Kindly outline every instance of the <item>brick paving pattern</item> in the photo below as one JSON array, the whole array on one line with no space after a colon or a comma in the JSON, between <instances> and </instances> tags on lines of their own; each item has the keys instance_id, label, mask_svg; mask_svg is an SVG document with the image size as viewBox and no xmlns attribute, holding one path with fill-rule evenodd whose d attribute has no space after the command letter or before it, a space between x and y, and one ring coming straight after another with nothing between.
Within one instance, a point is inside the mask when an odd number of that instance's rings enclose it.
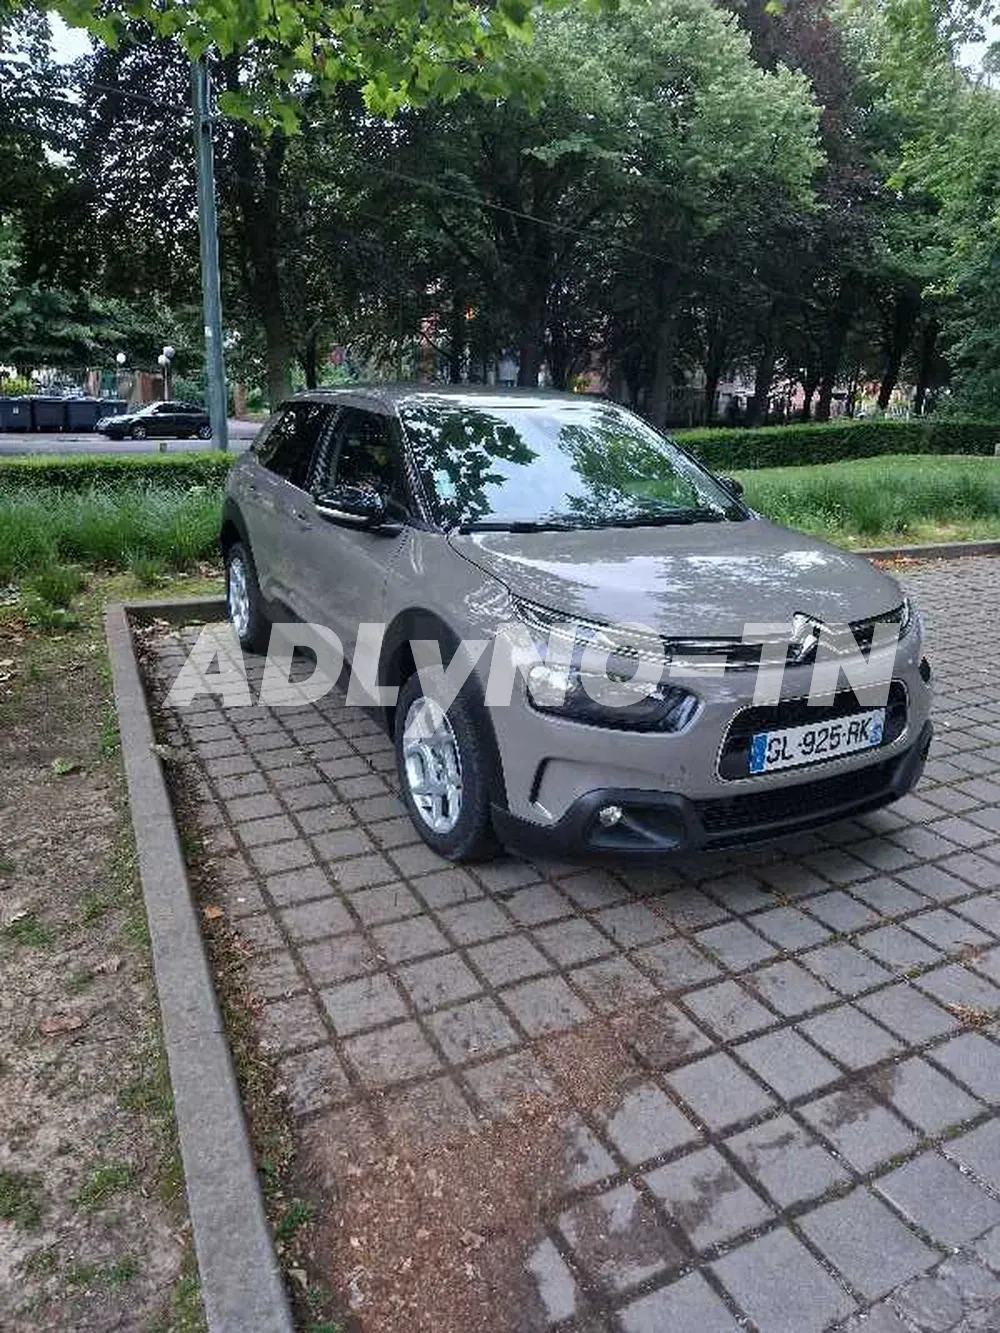
<instances>
[{"instance_id":1,"label":"brick paving pattern","mask_svg":"<svg viewBox=\"0 0 1000 1333\"><path fill-rule=\"evenodd\" d=\"M920 790L886 811L765 846L653 866L533 864L511 858L469 869L444 864L419 841L396 795L392 746L370 719L335 696L298 710L226 709L205 695L168 722L169 740L192 747L200 765L198 822L217 869L217 900L254 948L250 975L262 1000L261 1037L278 1059L303 1128L322 1114L355 1118L364 1106L389 1140L393 1106L426 1118L427 1134L455 1132L514 1113L524 1096L562 1098L573 1159L562 1196L538 1225L525 1265L538 1292L537 1312L517 1312L517 1327L637 1333L784 1333L920 1333L1000 1329L1000 562L979 559L913 568L904 579L925 613L936 687L936 739ZM553 1043L602 1019L622 1024L629 1063L609 1098L560 1092ZM160 686L174 678L195 632L159 640L153 670Z\"/></svg>"}]
</instances>

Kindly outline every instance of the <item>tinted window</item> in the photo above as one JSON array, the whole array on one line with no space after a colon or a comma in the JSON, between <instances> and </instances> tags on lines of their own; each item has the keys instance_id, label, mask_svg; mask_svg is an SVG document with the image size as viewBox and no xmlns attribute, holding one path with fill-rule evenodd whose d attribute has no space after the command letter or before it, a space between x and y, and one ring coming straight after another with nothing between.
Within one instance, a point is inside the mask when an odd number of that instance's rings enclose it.
<instances>
[{"instance_id":1,"label":"tinted window","mask_svg":"<svg viewBox=\"0 0 1000 1333\"><path fill-rule=\"evenodd\" d=\"M400 417L439 522L446 527L484 522L496 525L538 523L572 527L601 526L630 523L704 521L746 517L746 512L714 478L640 419L610 403L590 400L519 403L515 400L488 400L469 403L427 396L400 403Z\"/></svg>"},{"instance_id":2,"label":"tinted window","mask_svg":"<svg viewBox=\"0 0 1000 1333\"><path fill-rule=\"evenodd\" d=\"M258 461L265 467L299 487L304 489L307 484L310 464L317 443L328 416L328 407L310 401L287 405L271 424L257 450Z\"/></svg>"},{"instance_id":3,"label":"tinted window","mask_svg":"<svg viewBox=\"0 0 1000 1333\"><path fill-rule=\"evenodd\" d=\"M373 489L386 498L401 504L406 504L406 489L399 446L390 417L348 407L340 414L328 454L317 480L319 488L331 485L348 485Z\"/></svg>"}]
</instances>

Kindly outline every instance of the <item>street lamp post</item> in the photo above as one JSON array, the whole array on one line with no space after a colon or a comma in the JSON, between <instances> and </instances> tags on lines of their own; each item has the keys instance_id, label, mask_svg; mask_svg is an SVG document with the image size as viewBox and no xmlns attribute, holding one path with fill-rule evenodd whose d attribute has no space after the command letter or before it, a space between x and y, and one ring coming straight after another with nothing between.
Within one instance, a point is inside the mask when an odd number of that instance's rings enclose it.
<instances>
[{"instance_id":1,"label":"street lamp post","mask_svg":"<svg viewBox=\"0 0 1000 1333\"><path fill-rule=\"evenodd\" d=\"M228 448L227 392L224 359L214 168L212 94L207 62L204 57L192 63L192 93L193 127L198 172L197 176L198 204L208 402L213 437L218 448L225 452Z\"/></svg>"},{"instance_id":2,"label":"street lamp post","mask_svg":"<svg viewBox=\"0 0 1000 1333\"><path fill-rule=\"evenodd\" d=\"M163 394L164 400L169 400L171 396L170 376L172 360L175 354L175 349L169 345L165 345L157 361L162 370L163 386Z\"/></svg>"}]
</instances>

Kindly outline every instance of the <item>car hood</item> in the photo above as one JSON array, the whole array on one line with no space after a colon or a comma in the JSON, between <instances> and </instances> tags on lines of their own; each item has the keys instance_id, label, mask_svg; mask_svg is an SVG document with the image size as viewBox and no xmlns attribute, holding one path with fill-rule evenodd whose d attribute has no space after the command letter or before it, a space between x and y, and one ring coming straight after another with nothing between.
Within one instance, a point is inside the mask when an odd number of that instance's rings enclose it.
<instances>
[{"instance_id":1,"label":"car hood","mask_svg":"<svg viewBox=\"0 0 1000 1333\"><path fill-rule=\"evenodd\" d=\"M746 622L772 621L787 624L798 611L832 625L859 620L891 610L902 601L898 585L863 558L759 519L735 523L705 523L685 526L517 533L503 532L452 534L449 539L455 551L504 583L513 595L578 619L645 625L666 636L741 637Z\"/></svg>"}]
</instances>

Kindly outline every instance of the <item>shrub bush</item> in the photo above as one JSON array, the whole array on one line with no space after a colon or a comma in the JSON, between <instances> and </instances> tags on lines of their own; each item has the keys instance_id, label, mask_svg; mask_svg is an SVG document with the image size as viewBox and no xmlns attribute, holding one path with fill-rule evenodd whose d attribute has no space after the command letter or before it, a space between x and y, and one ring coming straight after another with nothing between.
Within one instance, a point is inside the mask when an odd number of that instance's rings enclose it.
<instances>
[{"instance_id":1,"label":"shrub bush","mask_svg":"<svg viewBox=\"0 0 1000 1333\"><path fill-rule=\"evenodd\" d=\"M702 429L677 433L677 441L715 471L808 465L893 454L948 454L991 455L1000 441L1000 424L931 417L909 421L866 420L843 423L790 425L752 429Z\"/></svg>"},{"instance_id":2,"label":"shrub bush","mask_svg":"<svg viewBox=\"0 0 1000 1333\"><path fill-rule=\"evenodd\" d=\"M215 451L192 451L181 454L22 456L0 457L0 494L27 487L82 491L98 486L108 489L124 486L144 486L177 490L199 486L218 488L222 486L236 455Z\"/></svg>"}]
</instances>

